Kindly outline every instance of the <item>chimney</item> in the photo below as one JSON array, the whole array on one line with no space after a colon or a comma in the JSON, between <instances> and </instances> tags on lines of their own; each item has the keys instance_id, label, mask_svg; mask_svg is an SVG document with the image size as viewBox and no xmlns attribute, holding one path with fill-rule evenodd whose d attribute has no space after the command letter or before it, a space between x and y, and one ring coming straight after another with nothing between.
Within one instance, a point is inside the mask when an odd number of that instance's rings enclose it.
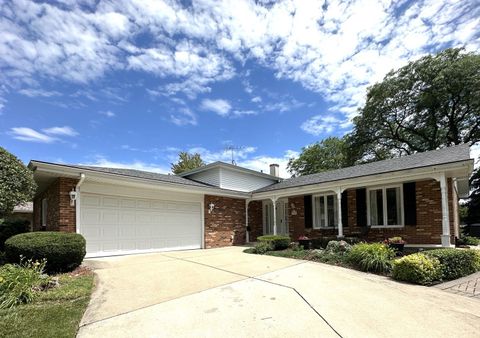
<instances>
[{"instance_id":1,"label":"chimney","mask_svg":"<svg viewBox=\"0 0 480 338\"><path fill-rule=\"evenodd\" d=\"M270 164L270 175L277 177L279 177L279 165L277 164Z\"/></svg>"}]
</instances>

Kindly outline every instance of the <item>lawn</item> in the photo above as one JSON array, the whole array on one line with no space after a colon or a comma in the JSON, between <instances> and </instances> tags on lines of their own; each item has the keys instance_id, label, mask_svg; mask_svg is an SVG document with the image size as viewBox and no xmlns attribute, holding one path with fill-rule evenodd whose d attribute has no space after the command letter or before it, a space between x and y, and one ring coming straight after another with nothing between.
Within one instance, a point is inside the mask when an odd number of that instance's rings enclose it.
<instances>
[{"instance_id":1,"label":"lawn","mask_svg":"<svg viewBox=\"0 0 480 338\"><path fill-rule=\"evenodd\" d=\"M34 337L38 338L57 337L75 337L77 332L79 323L88 304L93 287L93 273L86 271L82 271L78 274L72 273L60 275L59 280L60 286L40 293L39 297L32 303L24 305L20 305L8 310L0 310L0 336L5 337Z\"/></svg>"}]
</instances>

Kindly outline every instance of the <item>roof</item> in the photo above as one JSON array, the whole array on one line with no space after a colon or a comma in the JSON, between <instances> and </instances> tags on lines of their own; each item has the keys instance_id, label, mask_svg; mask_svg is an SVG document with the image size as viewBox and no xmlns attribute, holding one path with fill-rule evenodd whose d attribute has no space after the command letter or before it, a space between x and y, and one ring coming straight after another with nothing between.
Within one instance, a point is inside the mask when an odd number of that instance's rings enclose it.
<instances>
[{"instance_id":1,"label":"roof","mask_svg":"<svg viewBox=\"0 0 480 338\"><path fill-rule=\"evenodd\" d=\"M275 184L254 191L254 193L271 191L322 183L379 174L419 168L471 160L470 152L468 144L444 148L437 150L419 153L398 158L369 163L330 171L287 179Z\"/></svg>"},{"instance_id":2,"label":"roof","mask_svg":"<svg viewBox=\"0 0 480 338\"><path fill-rule=\"evenodd\" d=\"M282 178L265 173L242 167L228 163L220 161L216 161L201 167L181 173L179 176L186 177L191 175L209 170L217 167L221 167L234 170L243 172L247 174L255 175L261 177L262 177L276 181L280 181L284 179Z\"/></svg>"},{"instance_id":3,"label":"roof","mask_svg":"<svg viewBox=\"0 0 480 338\"><path fill-rule=\"evenodd\" d=\"M13 210L13 213L33 213L33 202L26 202L26 203L15 206Z\"/></svg>"}]
</instances>

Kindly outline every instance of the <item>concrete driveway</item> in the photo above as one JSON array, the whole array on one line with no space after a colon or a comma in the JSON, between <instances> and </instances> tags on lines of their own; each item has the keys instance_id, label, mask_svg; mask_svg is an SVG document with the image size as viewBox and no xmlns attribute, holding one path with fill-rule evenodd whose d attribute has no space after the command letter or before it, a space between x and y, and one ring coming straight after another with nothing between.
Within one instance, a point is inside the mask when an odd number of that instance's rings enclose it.
<instances>
[{"instance_id":1,"label":"concrete driveway","mask_svg":"<svg viewBox=\"0 0 480 338\"><path fill-rule=\"evenodd\" d=\"M97 275L97 287L82 321L78 337L254 337L294 337L299 336L322 337L477 337L480 330L480 304L479 300L446 293L438 289L397 283L386 278L323 264L266 256L244 254L239 246L227 248L117 257L87 260L86 265L94 268Z\"/></svg>"}]
</instances>

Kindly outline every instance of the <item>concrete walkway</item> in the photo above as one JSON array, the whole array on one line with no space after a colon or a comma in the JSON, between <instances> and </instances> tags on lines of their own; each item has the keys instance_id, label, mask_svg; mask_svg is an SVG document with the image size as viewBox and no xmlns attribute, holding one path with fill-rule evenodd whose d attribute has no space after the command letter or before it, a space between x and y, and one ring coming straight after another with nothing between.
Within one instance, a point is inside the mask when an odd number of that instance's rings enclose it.
<instances>
[{"instance_id":1,"label":"concrete walkway","mask_svg":"<svg viewBox=\"0 0 480 338\"><path fill-rule=\"evenodd\" d=\"M478 301L444 292L438 289L397 283L386 278L337 267L316 263L266 256L244 254L241 247L177 252L87 260L86 264L95 269L98 284L81 324L78 337L239 337L294 337L299 336L322 337L445 337L477 337L480 330L480 309Z\"/></svg>"},{"instance_id":2,"label":"concrete walkway","mask_svg":"<svg viewBox=\"0 0 480 338\"><path fill-rule=\"evenodd\" d=\"M462 278L436 285L435 287L444 291L480 300L480 271L471 275Z\"/></svg>"}]
</instances>

